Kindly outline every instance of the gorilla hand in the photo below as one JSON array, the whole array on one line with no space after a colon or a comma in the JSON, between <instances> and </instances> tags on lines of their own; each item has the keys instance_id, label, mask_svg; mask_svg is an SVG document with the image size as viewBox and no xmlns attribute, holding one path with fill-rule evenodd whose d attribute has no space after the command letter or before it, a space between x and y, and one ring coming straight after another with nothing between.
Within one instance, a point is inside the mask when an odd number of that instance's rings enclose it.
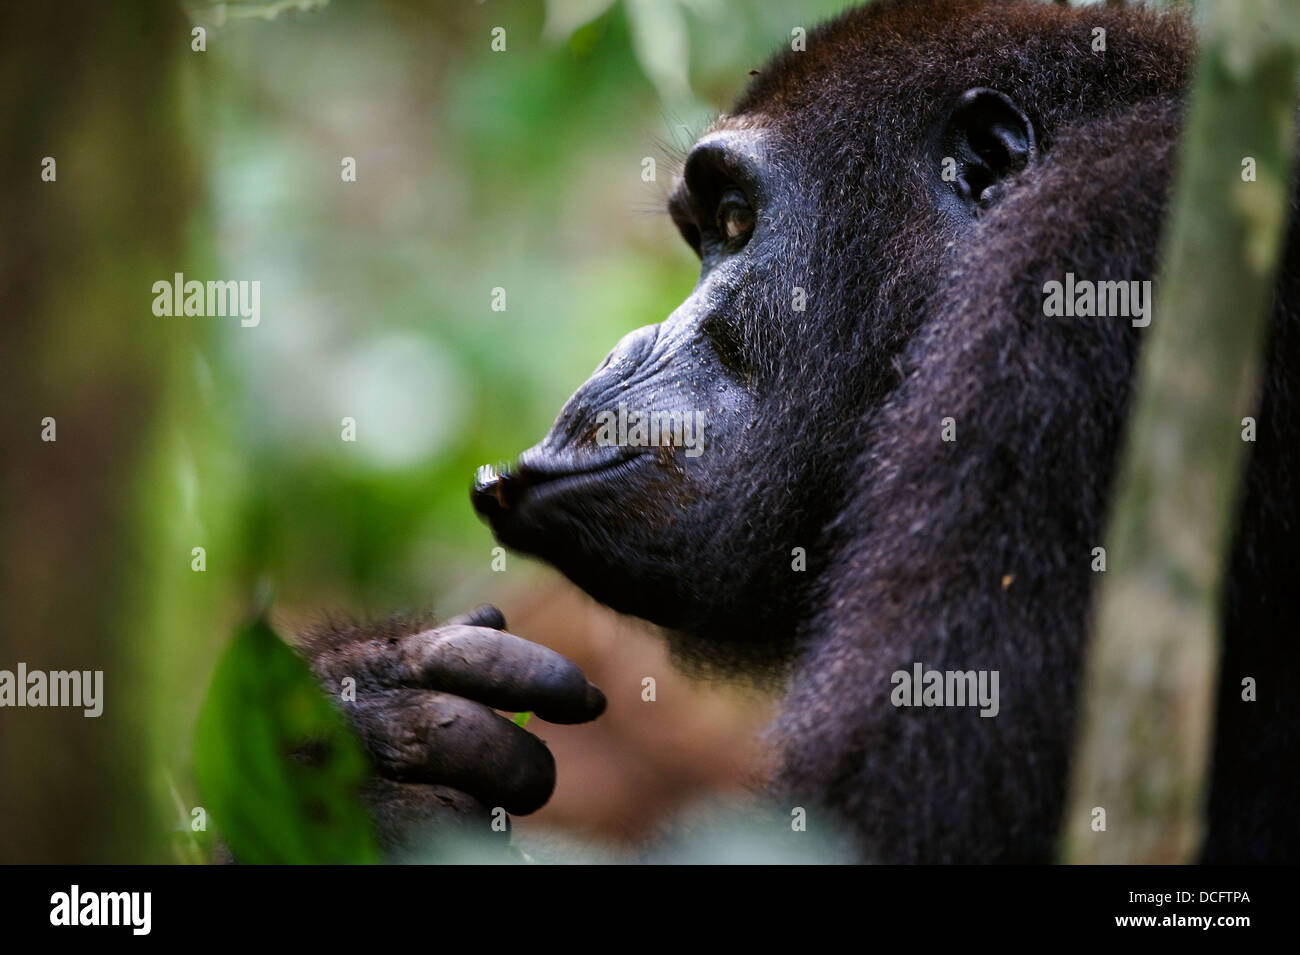
<instances>
[{"instance_id":1,"label":"gorilla hand","mask_svg":"<svg viewBox=\"0 0 1300 955\"><path fill-rule=\"evenodd\" d=\"M367 793L383 847L390 854L399 853L429 835L490 835L492 810L499 807L509 813L526 814L541 808L553 792L556 770L553 756L539 738L494 711L531 712L552 723L577 723L596 719L604 710L605 698L576 665L556 652L503 631L505 619L498 609L485 605L430 630L400 619L377 627L333 627L309 633L301 646L314 673L347 715L369 754L376 773ZM355 680L355 699L344 691L347 677Z\"/></svg>"}]
</instances>

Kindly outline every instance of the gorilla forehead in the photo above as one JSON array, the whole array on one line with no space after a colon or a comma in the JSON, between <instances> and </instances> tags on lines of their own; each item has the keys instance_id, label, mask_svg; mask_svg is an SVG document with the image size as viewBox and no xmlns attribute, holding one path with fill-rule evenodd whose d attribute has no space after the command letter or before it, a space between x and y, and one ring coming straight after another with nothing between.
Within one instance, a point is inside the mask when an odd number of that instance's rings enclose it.
<instances>
[{"instance_id":1,"label":"gorilla forehead","mask_svg":"<svg viewBox=\"0 0 1300 955\"><path fill-rule=\"evenodd\" d=\"M784 138L805 144L821 143L851 155L880 142L895 145L912 131L933 122L964 89L984 85L1007 92L1025 109L1046 140L1060 124L1183 87L1195 36L1190 25L1174 14L1094 7L1071 9L1013 0L883 0L850 11L811 30L804 51L786 50L774 57L754 78L731 112L734 119L758 119L779 126ZM1105 30L1106 50L1093 51L1096 29ZM853 113L845 115L844 103L854 103Z\"/></svg>"}]
</instances>

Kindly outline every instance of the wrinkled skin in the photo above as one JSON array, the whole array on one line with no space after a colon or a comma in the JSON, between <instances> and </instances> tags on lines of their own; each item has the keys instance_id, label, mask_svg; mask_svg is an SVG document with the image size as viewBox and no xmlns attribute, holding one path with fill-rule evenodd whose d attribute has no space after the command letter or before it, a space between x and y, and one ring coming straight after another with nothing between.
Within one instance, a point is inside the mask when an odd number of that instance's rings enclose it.
<instances>
[{"instance_id":1,"label":"wrinkled skin","mask_svg":"<svg viewBox=\"0 0 1300 955\"><path fill-rule=\"evenodd\" d=\"M508 633L500 610L486 605L429 630L397 620L384 627L322 628L307 636L302 648L326 691L336 700L344 677L356 680L356 700L341 706L365 745L375 771L368 795L384 849L392 856L418 849L427 838L447 835L490 836L491 811L497 806L512 814L528 814L547 802L554 788L556 771L553 757L540 738L495 711L533 712L538 719L554 723L579 723L594 719L604 711L605 698L575 664L551 650Z\"/></svg>"}]
</instances>

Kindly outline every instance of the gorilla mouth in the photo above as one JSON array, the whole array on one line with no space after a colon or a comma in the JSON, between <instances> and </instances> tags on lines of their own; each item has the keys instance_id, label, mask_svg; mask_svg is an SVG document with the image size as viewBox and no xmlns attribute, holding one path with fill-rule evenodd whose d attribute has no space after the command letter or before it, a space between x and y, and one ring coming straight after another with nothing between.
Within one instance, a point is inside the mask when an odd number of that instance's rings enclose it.
<instances>
[{"instance_id":1,"label":"gorilla mouth","mask_svg":"<svg viewBox=\"0 0 1300 955\"><path fill-rule=\"evenodd\" d=\"M533 450L524 453L516 467L484 465L478 468L471 494L471 500L476 511L490 522L496 531L498 521L527 501L531 504L543 498L570 491L583 491L602 484L636 467L647 455L638 453L575 457L542 455Z\"/></svg>"}]
</instances>

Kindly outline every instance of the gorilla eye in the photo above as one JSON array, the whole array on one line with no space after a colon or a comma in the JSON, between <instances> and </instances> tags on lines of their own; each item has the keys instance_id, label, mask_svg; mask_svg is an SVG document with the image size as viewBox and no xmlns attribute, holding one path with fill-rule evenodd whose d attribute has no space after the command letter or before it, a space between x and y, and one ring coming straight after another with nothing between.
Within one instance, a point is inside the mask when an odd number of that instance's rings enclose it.
<instances>
[{"instance_id":1,"label":"gorilla eye","mask_svg":"<svg viewBox=\"0 0 1300 955\"><path fill-rule=\"evenodd\" d=\"M716 213L716 222L718 234L728 243L742 244L752 231L755 221L754 213L742 191L734 186L726 190L720 197Z\"/></svg>"}]
</instances>

